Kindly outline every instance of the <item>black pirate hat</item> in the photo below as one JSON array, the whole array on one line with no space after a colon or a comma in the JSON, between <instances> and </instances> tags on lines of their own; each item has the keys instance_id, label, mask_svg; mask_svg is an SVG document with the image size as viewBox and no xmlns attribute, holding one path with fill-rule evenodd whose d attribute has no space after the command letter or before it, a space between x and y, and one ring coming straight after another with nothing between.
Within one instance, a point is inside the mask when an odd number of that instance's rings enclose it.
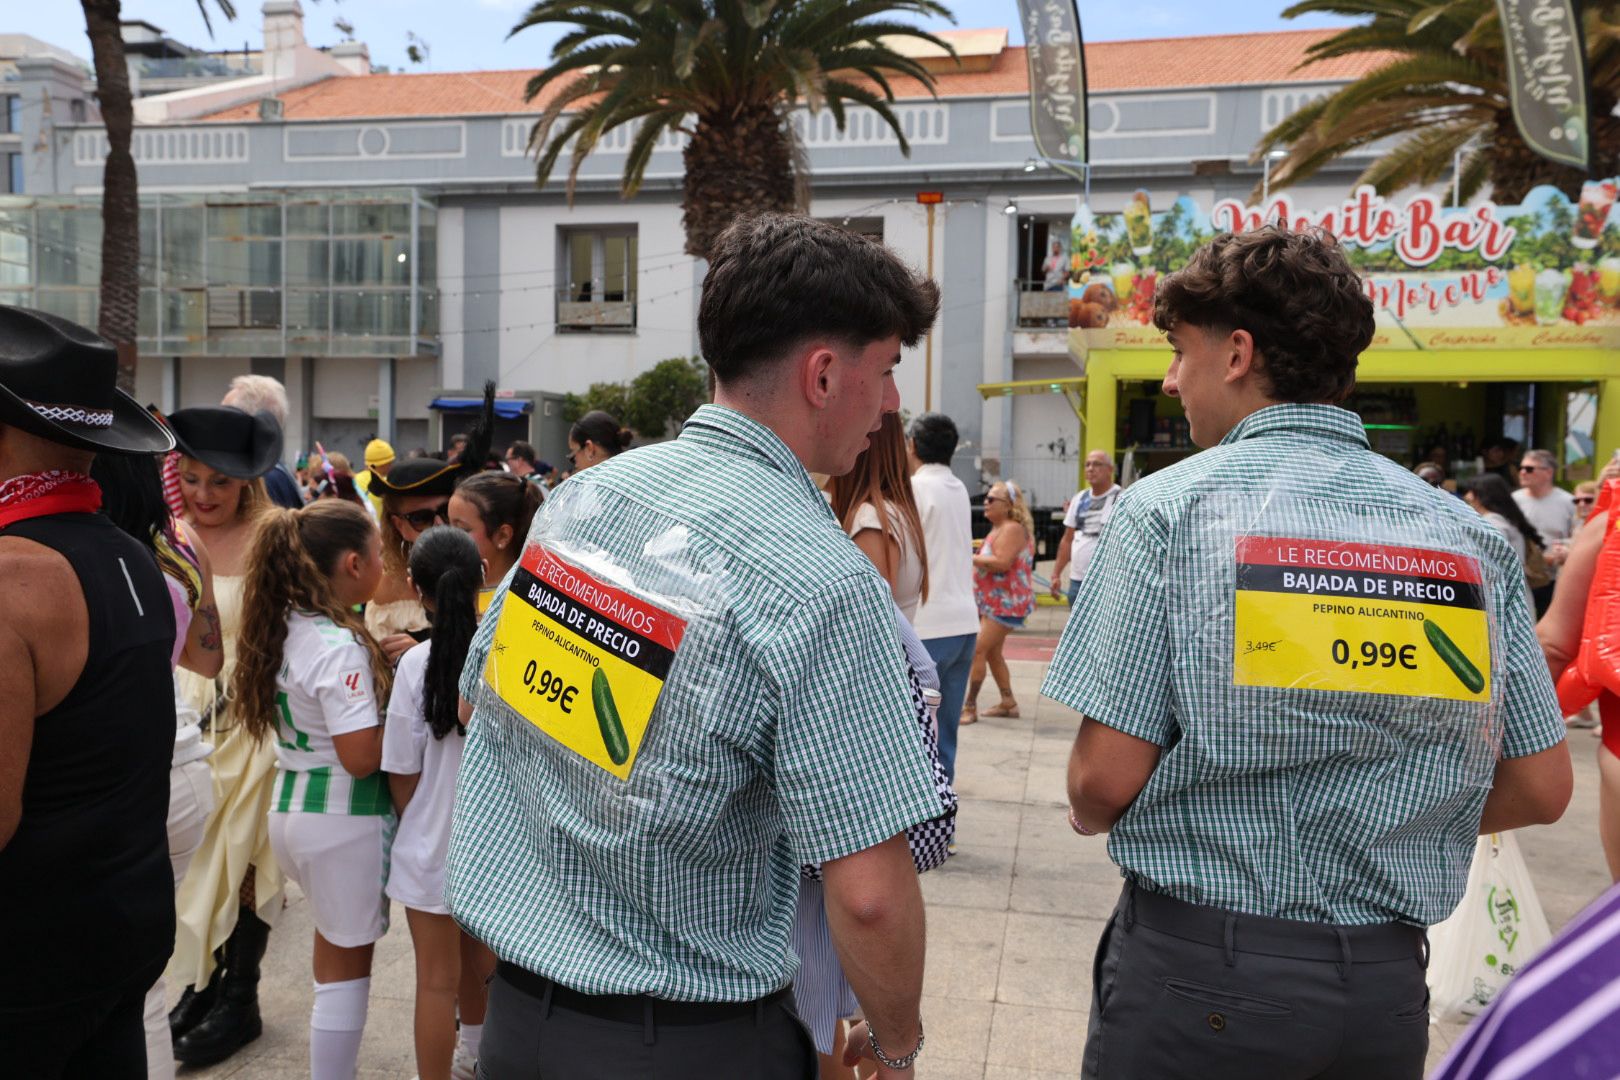
<instances>
[{"instance_id":1,"label":"black pirate hat","mask_svg":"<svg viewBox=\"0 0 1620 1080\"><path fill-rule=\"evenodd\" d=\"M91 331L59 317L35 310L0 304L0 424L7 424L52 442L82 450L123 453L162 453L174 448L175 440L163 424L117 387L117 355L113 346Z\"/></svg>"},{"instance_id":2,"label":"black pirate hat","mask_svg":"<svg viewBox=\"0 0 1620 1080\"><path fill-rule=\"evenodd\" d=\"M374 472L368 490L374 495L415 496L449 496L460 480L483 470L489 453L493 435L495 382L485 383L483 408L468 434L468 443L456 463L434 458L420 458L397 461L385 477Z\"/></svg>"},{"instance_id":3,"label":"black pirate hat","mask_svg":"<svg viewBox=\"0 0 1620 1080\"><path fill-rule=\"evenodd\" d=\"M280 459L283 443L282 429L272 414L262 411L250 415L242 410L226 406L203 406L179 410L168 417L180 451L227 476L240 479L254 479L268 473Z\"/></svg>"},{"instance_id":4,"label":"black pirate hat","mask_svg":"<svg viewBox=\"0 0 1620 1080\"><path fill-rule=\"evenodd\" d=\"M449 462L436 458L414 458L396 462L386 477L374 472L369 483L369 493L376 495L415 496L447 496L453 493L456 484L463 474L463 465L458 462Z\"/></svg>"}]
</instances>

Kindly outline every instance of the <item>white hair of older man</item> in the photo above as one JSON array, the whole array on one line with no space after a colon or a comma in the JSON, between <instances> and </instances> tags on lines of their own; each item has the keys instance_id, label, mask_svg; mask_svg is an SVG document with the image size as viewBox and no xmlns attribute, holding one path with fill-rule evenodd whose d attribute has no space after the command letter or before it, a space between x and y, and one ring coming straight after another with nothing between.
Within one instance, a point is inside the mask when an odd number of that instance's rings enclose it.
<instances>
[{"instance_id":1,"label":"white hair of older man","mask_svg":"<svg viewBox=\"0 0 1620 1080\"><path fill-rule=\"evenodd\" d=\"M289 410L287 393L282 383L269 376L253 374L235 376L222 402L223 405L239 408L250 413L261 411L269 412L284 429L287 423Z\"/></svg>"}]
</instances>

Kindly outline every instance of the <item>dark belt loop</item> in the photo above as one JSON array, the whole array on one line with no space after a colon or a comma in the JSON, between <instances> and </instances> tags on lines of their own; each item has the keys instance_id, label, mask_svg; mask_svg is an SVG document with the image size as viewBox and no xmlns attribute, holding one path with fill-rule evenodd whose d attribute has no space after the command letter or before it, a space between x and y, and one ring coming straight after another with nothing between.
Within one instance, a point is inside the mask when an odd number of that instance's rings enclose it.
<instances>
[{"instance_id":1,"label":"dark belt loop","mask_svg":"<svg viewBox=\"0 0 1620 1080\"><path fill-rule=\"evenodd\" d=\"M1419 953L1419 959L1423 970L1427 971L1429 967L1431 955L1431 948L1427 929L1426 928L1421 931L1421 943Z\"/></svg>"},{"instance_id":2,"label":"dark belt loop","mask_svg":"<svg viewBox=\"0 0 1620 1080\"><path fill-rule=\"evenodd\" d=\"M1224 924L1224 944L1225 962L1227 966L1235 966L1235 928L1236 918L1235 914L1228 912L1225 917Z\"/></svg>"},{"instance_id":3,"label":"dark belt loop","mask_svg":"<svg viewBox=\"0 0 1620 1080\"><path fill-rule=\"evenodd\" d=\"M644 1045L649 1046L655 1045L654 1005L652 1000L649 998L643 1001L644 1029Z\"/></svg>"},{"instance_id":4,"label":"dark belt loop","mask_svg":"<svg viewBox=\"0 0 1620 1080\"><path fill-rule=\"evenodd\" d=\"M1125 900L1124 925L1127 932L1131 931L1135 922L1135 897L1136 887L1133 882L1127 880L1125 887Z\"/></svg>"},{"instance_id":5,"label":"dark belt loop","mask_svg":"<svg viewBox=\"0 0 1620 1080\"><path fill-rule=\"evenodd\" d=\"M541 1012L543 1020L549 1020L551 1016L553 994L556 984L548 979L541 1001Z\"/></svg>"},{"instance_id":6,"label":"dark belt loop","mask_svg":"<svg viewBox=\"0 0 1620 1080\"><path fill-rule=\"evenodd\" d=\"M1348 981L1352 960L1351 949L1348 934L1342 927L1335 927L1335 932L1339 940L1342 954L1342 962L1337 967L1342 981Z\"/></svg>"}]
</instances>

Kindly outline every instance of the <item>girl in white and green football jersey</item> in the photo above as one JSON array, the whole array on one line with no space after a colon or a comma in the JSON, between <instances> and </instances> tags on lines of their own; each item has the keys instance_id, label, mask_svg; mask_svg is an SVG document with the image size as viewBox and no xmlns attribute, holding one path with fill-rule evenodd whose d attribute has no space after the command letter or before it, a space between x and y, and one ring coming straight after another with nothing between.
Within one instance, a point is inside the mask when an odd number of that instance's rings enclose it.
<instances>
[{"instance_id":1,"label":"girl in white and green football jersey","mask_svg":"<svg viewBox=\"0 0 1620 1080\"><path fill-rule=\"evenodd\" d=\"M352 610L372 597L383 574L380 535L368 512L342 500L322 500L298 510L271 510L258 523L249 556L233 695L244 724L259 739L273 736L279 771L272 793L268 834L279 864L307 895L316 927L313 959L315 990L310 1039L311 1080L353 1080L366 1016L373 946L388 928L387 853L394 821L384 774L379 771L382 748L382 711L390 686L390 669L382 652Z\"/></svg>"}]
</instances>

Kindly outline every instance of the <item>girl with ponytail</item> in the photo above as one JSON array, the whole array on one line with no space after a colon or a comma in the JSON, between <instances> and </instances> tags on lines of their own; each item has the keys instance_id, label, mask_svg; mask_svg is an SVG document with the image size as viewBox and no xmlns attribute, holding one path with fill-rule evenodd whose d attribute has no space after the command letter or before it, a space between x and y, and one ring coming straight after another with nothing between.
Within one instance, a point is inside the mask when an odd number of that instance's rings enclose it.
<instances>
[{"instance_id":1,"label":"girl with ponytail","mask_svg":"<svg viewBox=\"0 0 1620 1080\"><path fill-rule=\"evenodd\" d=\"M233 682L236 707L249 734L261 741L272 735L279 773L271 795L269 840L281 869L306 893L316 929L313 961L315 984L310 1036L311 1080L353 1080L367 1011L373 945L388 928L388 906L383 887L393 814L380 764L383 743L380 712L391 686L390 664L352 610L372 597L383 574L380 534L368 511L343 500L320 500L298 510L268 509L259 522L248 555L242 630Z\"/></svg>"},{"instance_id":2,"label":"girl with ponytail","mask_svg":"<svg viewBox=\"0 0 1620 1080\"><path fill-rule=\"evenodd\" d=\"M455 787L466 732L458 716L458 681L478 622L477 605L487 568L478 547L464 530L440 525L423 532L412 546L408 567L410 583L431 619L431 639L413 647L400 659L383 742L382 763L401 822L392 847L387 894L405 906L416 958L415 1046L420 1080L441 1080L473 1076L486 1006L485 982L494 970L494 954L460 930L444 904L445 874ZM458 1004L461 1036L457 1044Z\"/></svg>"},{"instance_id":3,"label":"girl with ponytail","mask_svg":"<svg viewBox=\"0 0 1620 1080\"><path fill-rule=\"evenodd\" d=\"M462 479L449 501L449 523L471 536L486 567L485 589L480 598L480 614L488 606L494 590L518 561L534 517L545 497L541 488L511 474L496 472L484 472Z\"/></svg>"}]
</instances>

